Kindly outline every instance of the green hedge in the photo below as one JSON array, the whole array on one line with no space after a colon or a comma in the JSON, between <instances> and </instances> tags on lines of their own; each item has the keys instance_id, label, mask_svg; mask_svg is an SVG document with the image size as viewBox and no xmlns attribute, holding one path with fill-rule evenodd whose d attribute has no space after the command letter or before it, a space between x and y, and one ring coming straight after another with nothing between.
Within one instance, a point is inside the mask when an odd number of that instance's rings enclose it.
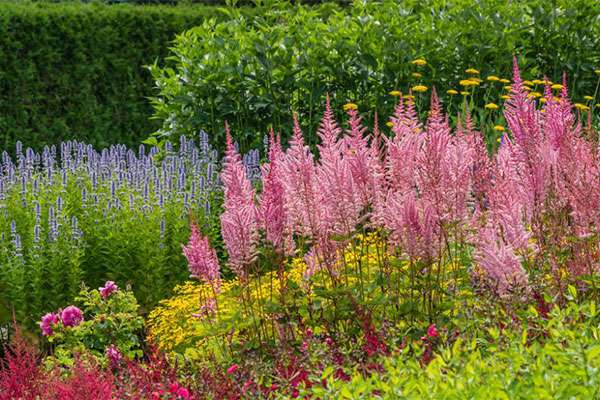
<instances>
[{"instance_id":1,"label":"green hedge","mask_svg":"<svg viewBox=\"0 0 600 400\"><path fill-rule=\"evenodd\" d=\"M323 109L325 94L330 92L335 111L347 102L358 103L361 112L377 110L380 116L388 116L397 100L387 93L392 90L406 91L413 85L436 86L444 96L447 89L460 89L459 81L466 78L465 69L472 67L479 69L484 80L488 73L510 79L513 54L517 54L527 80L546 76L559 81L563 71L567 72L574 100L583 102L583 96L598 94L598 76L594 71L600 67L600 2L585 0L525 0L521 1L491 0L472 1L468 0L383 0L381 1L355 1L352 6L323 13L324 7L293 7L287 2L275 2L268 11L251 18L240 17L221 22L209 21L179 36L171 60L175 67L154 66L153 71L159 93L155 101L155 116L164 122L157 135L162 136L192 134L201 128L207 130L218 143L223 143L223 127L225 119L230 123L242 147L259 145L269 125L290 133L292 110L297 111L311 142ZM501 102L500 94L495 91L495 97L481 96L475 103L490 101ZM429 64L419 69L410 62L418 57L424 57ZM412 74L418 71L423 78L414 78ZM484 84L480 93L488 91Z\"/></svg>"},{"instance_id":2,"label":"green hedge","mask_svg":"<svg viewBox=\"0 0 600 400\"><path fill-rule=\"evenodd\" d=\"M118 142L133 144L157 128L157 124L149 119L153 111L148 98L152 93L152 79L145 66L165 56L177 33L201 23L205 18L225 15L216 8L203 6L137 6L129 5L20 3L0 2L0 149L11 149L17 139L26 145L38 148L46 144L53 144L67 138L79 138L98 146Z\"/></svg>"}]
</instances>

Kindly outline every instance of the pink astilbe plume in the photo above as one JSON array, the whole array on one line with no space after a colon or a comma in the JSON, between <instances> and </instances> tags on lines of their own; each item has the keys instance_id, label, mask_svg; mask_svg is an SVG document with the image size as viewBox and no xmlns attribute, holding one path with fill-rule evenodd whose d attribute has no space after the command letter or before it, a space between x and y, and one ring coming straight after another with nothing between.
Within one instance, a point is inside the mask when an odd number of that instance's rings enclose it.
<instances>
[{"instance_id":1,"label":"pink astilbe plume","mask_svg":"<svg viewBox=\"0 0 600 400\"><path fill-rule=\"evenodd\" d=\"M439 225L436 220L434 207L425 201L416 199L415 195L410 193L402 197L399 193L392 193L387 200L385 218L385 225L391 234L390 240L393 245L398 247L413 259L417 259L429 262L438 254L439 245L438 241L439 235Z\"/></svg>"},{"instance_id":2,"label":"pink astilbe plume","mask_svg":"<svg viewBox=\"0 0 600 400\"><path fill-rule=\"evenodd\" d=\"M254 261L256 244L258 237L256 210L254 202L254 190L247 176L240 156L235 148L227 124L226 127L227 146L223 170L221 174L224 190L224 210L221 216L221 232L229 257L229 263L231 268L238 277L245 279L248 274L248 266Z\"/></svg>"},{"instance_id":3,"label":"pink astilbe plume","mask_svg":"<svg viewBox=\"0 0 600 400\"><path fill-rule=\"evenodd\" d=\"M485 279L492 288L501 296L505 296L509 294L523 294L528 285L528 280L527 275L522 267L519 259L515 254L511 246L505 243L502 239L497 236L495 229L484 229L479 232L479 237L475 255L475 260L485 273Z\"/></svg>"},{"instance_id":4,"label":"pink astilbe plume","mask_svg":"<svg viewBox=\"0 0 600 400\"><path fill-rule=\"evenodd\" d=\"M182 247L183 253L188 262L188 267L192 277L200 280L213 288L217 293L220 289L221 283L219 262L215 251L210 245L207 237L201 235L197 226L195 223L190 223L191 233L188 244Z\"/></svg>"},{"instance_id":5,"label":"pink astilbe plume","mask_svg":"<svg viewBox=\"0 0 600 400\"><path fill-rule=\"evenodd\" d=\"M359 195L353 179L351 168L348 158L343 156L343 149L344 141L339 138L341 130L335 121L328 100L325 113L318 131L318 135L322 142L318 147L320 159L316 169L317 185L319 197L319 206L322 210L323 226L326 236L330 233L346 235L352 232L358 223L361 207Z\"/></svg>"},{"instance_id":6,"label":"pink astilbe plume","mask_svg":"<svg viewBox=\"0 0 600 400\"><path fill-rule=\"evenodd\" d=\"M292 138L281 167L281 180L284 190L284 208L287 226L294 232L300 235L318 237L321 225L321 210L317 194L315 166L312 153L305 144L302 132L297 119L298 115L294 114L294 126Z\"/></svg>"},{"instance_id":7,"label":"pink astilbe plume","mask_svg":"<svg viewBox=\"0 0 600 400\"><path fill-rule=\"evenodd\" d=\"M282 180L282 165L284 156L278 136L277 140L271 129L269 145L269 162L262 165L262 192L260 198L260 206L259 211L261 220L261 224L264 228L266 236L266 240L271 243L276 250L289 255L293 254L293 240L286 224L284 186Z\"/></svg>"},{"instance_id":8,"label":"pink astilbe plume","mask_svg":"<svg viewBox=\"0 0 600 400\"><path fill-rule=\"evenodd\" d=\"M378 177L382 174L379 161L369 147L368 139L365 136L366 129L361 126L361 118L355 109L348 110L350 128L347 134L344 138L344 151L345 157L349 165L352 178L360 195L361 202L361 206L365 208L372 203L377 194L376 192L381 190L381 186L377 182Z\"/></svg>"}]
</instances>

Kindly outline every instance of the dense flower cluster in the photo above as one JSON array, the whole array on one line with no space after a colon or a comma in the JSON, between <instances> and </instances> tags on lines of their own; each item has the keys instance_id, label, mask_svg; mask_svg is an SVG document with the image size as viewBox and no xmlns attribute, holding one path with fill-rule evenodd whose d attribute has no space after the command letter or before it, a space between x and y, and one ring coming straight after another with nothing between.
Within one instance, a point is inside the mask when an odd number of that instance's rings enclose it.
<instances>
[{"instance_id":1,"label":"dense flower cluster","mask_svg":"<svg viewBox=\"0 0 600 400\"><path fill-rule=\"evenodd\" d=\"M317 160L305 144L297 119L289 149L284 152L272 135L269 162L263 167L262 188L258 207L254 202L254 193L228 134L228 149L222 178L225 190L225 211L222 217L222 231L233 268L240 275L245 274L258 246L257 228L263 228L270 243L292 249L292 237L307 237L313 245L307 255L307 278L323 267L336 276L335 266L340 258L340 238L347 238L361 226L387 230L391 247L413 263L418 263L428 272L443 258L453 258L451 244L475 246L475 275L500 296L528 288L530 274L545 269L543 257L553 258L552 270L566 269L572 277L598 269L598 243L579 241L566 245L575 258L561 265L548 253L565 246L566 237L586 238L595 234L600 223L600 213L595 205L600 204L600 158L597 146L586 137L572 110L564 83L557 97L547 82L543 105L527 94L515 61L514 80L504 113L510 130L503 135L498 152L489 157L483 137L474 127L468 111L453 133L433 89L429 117L424 124L418 119L414 101L400 95L391 123L393 136L382 143L377 128L367 137L355 108L347 108L350 129L344 134L335 121L328 101L318 134L321 140Z\"/></svg>"}]
</instances>

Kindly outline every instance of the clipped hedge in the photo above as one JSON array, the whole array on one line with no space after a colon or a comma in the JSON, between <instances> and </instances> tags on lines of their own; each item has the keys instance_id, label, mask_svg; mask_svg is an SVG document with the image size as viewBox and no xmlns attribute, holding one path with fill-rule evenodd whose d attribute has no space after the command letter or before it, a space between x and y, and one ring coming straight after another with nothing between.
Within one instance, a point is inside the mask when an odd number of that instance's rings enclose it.
<instances>
[{"instance_id":1,"label":"clipped hedge","mask_svg":"<svg viewBox=\"0 0 600 400\"><path fill-rule=\"evenodd\" d=\"M323 7L291 7L288 1L275 2L268 11L249 18L242 16L222 22L208 21L178 37L170 65L152 68L159 94L155 100L155 116L164 122L157 135L166 136L190 135L202 127L222 146L224 120L229 122L242 147L259 145L270 124L288 134L293 110L298 112L310 143L315 143L315 131L322 112L325 94L330 92L335 111L348 102L358 103L360 110L377 110L380 116L388 116L397 100L387 93L395 89L405 92L414 85L436 86L444 95L447 89L460 89L459 81L466 78L465 70L472 67L480 70L483 80L489 74L510 78L513 54L518 55L521 67L528 73L527 79L547 77L560 81L563 70L569 74L569 86L576 102L597 92L598 75L594 71L600 67L600 3L587 0L528 0L508 2L504 0L469 1L465 0L383 0L381 1L355 1L351 6L323 13ZM424 57L429 63L420 69L410 63L418 57ZM422 73L422 78L414 78L414 72Z\"/></svg>"},{"instance_id":2,"label":"clipped hedge","mask_svg":"<svg viewBox=\"0 0 600 400\"><path fill-rule=\"evenodd\" d=\"M200 6L140 6L66 3L62 4L2 2L0 6L0 149L11 149L17 139L36 148L68 138L82 139L99 146L115 143L134 144L156 128L157 124L149 119L153 111L148 98L152 92L152 79L145 66L168 54L168 49L177 33L201 23L208 17L221 18L226 15L214 7Z\"/></svg>"}]
</instances>

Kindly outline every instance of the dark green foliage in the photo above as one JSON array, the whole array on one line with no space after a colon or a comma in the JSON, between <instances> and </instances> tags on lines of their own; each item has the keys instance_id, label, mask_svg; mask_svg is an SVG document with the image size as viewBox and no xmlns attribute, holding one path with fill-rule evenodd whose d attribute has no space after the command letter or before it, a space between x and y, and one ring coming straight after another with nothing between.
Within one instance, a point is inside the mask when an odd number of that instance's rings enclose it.
<instances>
[{"instance_id":1,"label":"dark green foliage","mask_svg":"<svg viewBox=\"0 0 600 400\"><path fill-rule=\"evenodd\" d=\"M9 3L3 2L0 6L0 149L12 149L17 138L27 146L38 148L70 138L84 139L89 143L100 146L115 143L134 144L158 127L157 123L149 120L152 110L149 100L152 88L151 77L145 66L166 55L173 39L177 33L201 23L207 17L221 17L225 15L213 7L198 6L192 7L144 6L88 4Z\"/></svg>"},{"instance_id":2,"label":"dark green foliage","mask_svg":"<svg viewBox=\"0 0 600 400\"><path fill-rule=\"evenodd\" d=\"M543 78L543 74L555 81L561 81L562 70L567 73L574 101L579 101L583 95L593 95L598 79L594 72L600 65L600 3L587 0L532 0L508 2L504 0L467 1L463 0L417 0L397 1L385 0L380 2L357 1L350 7L292 7L288 2L275 2L268 10L249 18L239 16L223 22L209 21L179 36L170 61L175 64L175 68L155 66L153 72L159 93L155 101L155 116L164 122L158 134L164 136L196 133L202 127L222 146L224 121L228 120L242 147L259 145L270 124L286 133L290 132L292 111L297 111L310 143L315 143L315 129L322 113L326 93L330 93L335 111L339 113L343 104L350 101L358 104L360 111L377 110L380 116L388 117L397 99L387 93L392 90L407 91L410 86L417 84L436 85L443 95L447 89L460 89L458 80L466 78L465 69L472 67L479 69L484 79L488 73L510 79L513 53L518 56L521 68L532 78ZM423 56L429 64L419 68L409 62ZM413 78L412 72L422 72L423 78Z\"/></svg>"}]
</instances>

